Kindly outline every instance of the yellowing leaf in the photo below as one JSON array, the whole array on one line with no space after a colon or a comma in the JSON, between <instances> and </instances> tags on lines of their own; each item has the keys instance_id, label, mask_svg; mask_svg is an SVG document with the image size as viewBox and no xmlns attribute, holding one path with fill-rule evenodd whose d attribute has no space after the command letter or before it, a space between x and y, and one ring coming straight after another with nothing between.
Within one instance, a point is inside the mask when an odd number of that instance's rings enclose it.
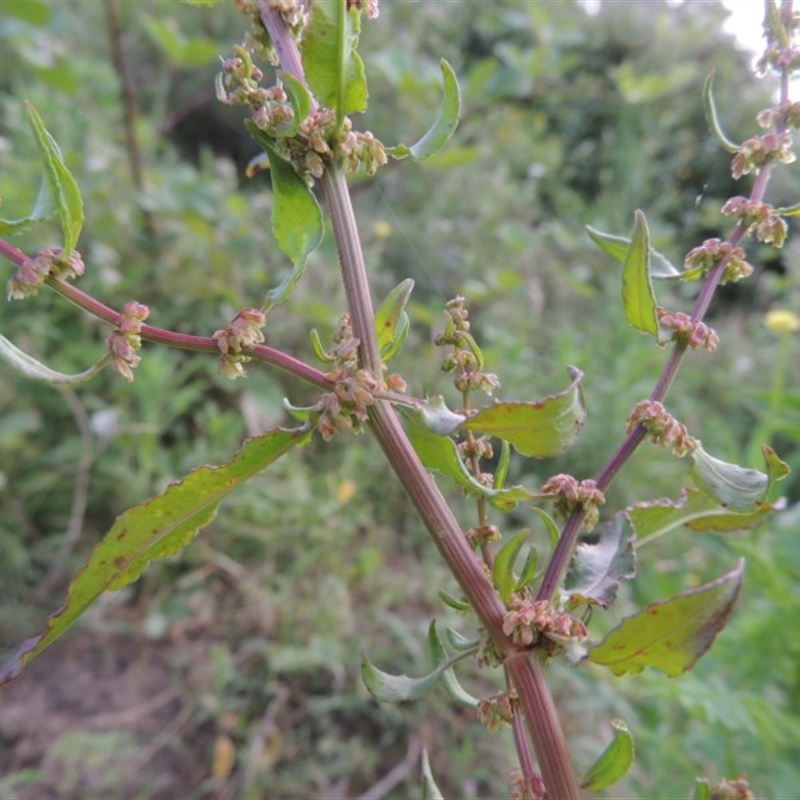
<instances>
[{"instance_id":1,"label":"yellowing leaf","mask_svg":"<svg viewBox=\"0 0 800 800\"><path fill-rule=\"evenodd\" d=\"M571 366L569 372L572 382L565 391L533 402L498 402L482 409L463 423L462 427L507 441L521 454L538 458L544 458L558 454L571 445L584 425L586 414L586 408L581 385L582 372Z\"/></svg>"},{"instance_id":2,"label":"yellowing leaf","mask_svg":"<svg viewBox=\"0 0 800 800\"><path fill-rule=\"evenodd\" d=\"M647 667L655 667L673 678L690 669L709 648L727 620L740 591L745 563L742 558L734 569L720 578L697 589L682 593L668 600L652 603L634 616L626 619L606 637L602 643L589 651L588 659L594 663L609 667L616 675L637 674Z\"/></svg>"}]
</instances>

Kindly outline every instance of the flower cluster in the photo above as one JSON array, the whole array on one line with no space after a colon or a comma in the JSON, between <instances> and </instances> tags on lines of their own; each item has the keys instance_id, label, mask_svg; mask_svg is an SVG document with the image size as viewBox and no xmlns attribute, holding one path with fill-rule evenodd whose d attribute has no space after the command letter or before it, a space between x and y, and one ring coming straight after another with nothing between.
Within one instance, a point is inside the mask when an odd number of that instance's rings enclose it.
<instances>
[{"instance_id":1,"label":"flower cluster","mask_svg":"<svg viewBox=\"0 0 800 800\"><path fill-rule=\"evenodd\" d=\"M243 351L247 348L265 341L262 329L266 321L265 313L257 309L247 308L238 313L225 329L217 330L213 335L220 353L219 366L221 372L228 378L234 379L245 376L243 364L250 360L248 355Z\"/></svg>"},{"instance_id":2,"label":"flower cluster","mask_svg":"<svg viewBox=\"0 0 800 800\"><path fill-rule=\"evenodd\" d=\"M572 640L583 642L588 638L588 631L582 621L566 613L557 611L549 601L512 598L509 609L504 617L503 630L506 635L511 637L513 643L519 648L530 648L538 644L544 645L551 656L558 648L567 646Z\"/></svg>"},{"instance_id":3,"label":"flower cluster","mask_svg":"<svg viewBox=\"0 0 800 800\"><path fill-rule=\"evenodd\" d=\"M379 15L379 0L347 0L347 9L355 8L365 13L369 19L376 19Z\"/></svg>"},{"instance_id":4,"label":"flower cluster","mask_svg":"<svg viewBox=\"0 0 800 800\"><path fill-rule=\"evenodd\" d=\"M628 419L627 431L628 435L641 423L652 442L668 447L674 454L681 457L686 455L697 447L697 440L689 435L685 425L677 421L665 408L662 403L649 399L640 401L636 404Z\"/></svg>"},{"instance_id":5,"label":"flower cluster","mask_svg":"<svg viewBox=\"0 0 800 800\"><path fill-rule=\"evenodd\" d=\"M369 176L374 175L379 166L384 166L388 161L385 146L368 131L364 132L352 131L352 124L349 118L344 121L343 138L338 142L337 149L338 154L346 161L348 172L355 172L363 165L366 172Z\"/></svg>"},{"instance_id":6,"label":"flower cluster","mask_svg":"<svg viewBox=\"0 0 800 800\"><path fill-rule=\"evenodd\" d=\"M345 314L341 318L333 338L334 346L327 354L333 366L324 376L335 384L334 389L322 397L313 408L318 414L316 427L327 442L338 432L362 433L368 417L368 410L375 402L374 394L375 390L405 391L406 384L400 375L390 375L384 380L377 378L368 370L359 367L358 349L360 342L354 335L349 316Z\"/></svg>"},{"instance_id":7,"label":"flower cluster","mask_svg":"<svg viewBox=\"0 0 800 800\"><path fill-rule=\"evenodd\" d=\"M742 248L716 238L705 240L701 246L692 249L685 258L684 265L684 270L693 275L704 275L722 261L726 263L721 279L721 283L734 282L752 274L753 268L745 259L745 253Z\"/></svg>"},{"instance_id":8,"label":"flower cluster","mask_svg":"<svg viewBox=\"0 0 800 800\"><path fill-rule=\"evenodd\" d=\"M755 796L745 775L733 780L722 779L711 787L708 796L710 800L754 800Z\"/></svg>"},{"instance_id":9,"label":"flower cluster","mask_svg":"<svg viewBox=\"0 0 800 800\"><path fill-rule=\"evenodd\" d=\"M757 63L756 67L760 74L764 74L771 68L778 72L788 72L800 66L800 50L792 42L792 34L800 25L800 12L793 11L790 5L781 4L778 14L778 19L765 26L764 31L767 42L767 47L764 54ZM780 30L776 30L775 23L784 29L783 35Z\"/></svg>"},{"instance_id":10,"label":"flower cluster","mask_svg":"<svg viewBox=\"0 0 800 800\"><path fill-rule=\"evenodd\" d=\"M554 496L554 513L561 520L567 520L575 510L581 509L585 515L582 525L587 530L591 530L597 524L599 517L599 507L605 503L605 497L602 491L597 488L596 482L592 479L580 481L567 474L559 474L550 478L543 486L541 490L543 494Z\"/></svg>"},{"instance_id":11,"label":"flower cluster","mask_svg":"<svg viewBox=\"0 0 800 800\"><path fill-rule=\"evenodd\" d=\"M482 353L470 332L469 313L465 306L465 298L458 296L446 304L444 314L446 321L445 330L434 335L434 344L439 347L450 346L452 351L442 360L441 368L443 372L455 372L454 384L457 390L465 394L473 390L480 389L491 395L494 390L500 386L499 380L495 374L484 372Z\"/></svg>"},{"instance_id":12,"label":"flower cluster","mask_svg":"<svg viewBox=\"0 0 800 800\"><path fill-rule=\"evenodd\" d=\"M538 773L531 776L530 780L526 779L521 769L515 767L511 772L511 782L510 800L546 800L547 794L541 777Z\"/></svg>"},{"instance_id":13,"label":"flower cluster","mask_svg":"<svg viewBox=\"0 0 800 800\"><path fill-rule=\"evenodd\" d=\"M718 344L718 336L712 329L700 321L683 312L670 312L663 308L658 306L657 313L661 333L660 337L662 341L672 340L685 342L688 347L693 349L702 348L710 352L714 351Z\"/></svg>"},{"instance_id":14,"label":"flower cluster","mask_svg":"<svg viewBox=\"0 0 800 800\"><path fill-rule=\"evenodd\" d=\"M467 529L465 535L471 546L476 550L482 547L486 544L500 540L502 536L499 528L494 525L486 524Z\"/></svg>"},{"instance_id":15,"label":"flower cluster","mask_svg":"<svg viewBox=\"0 0 800 800\"><path fill-rule=\"evenodd\" d=\"M492 696L478 701L477 714L479 722L487 727L492 734L498 731L503 723L512 724L514 715L514 708L518 700L516 691L512 689L506 692L502 691Z\"/></svg>"},{"instance_id":16,"label":"flower cluster","mask_svg":"<svg viewBox=\"0 0 800 800\"><path fill-rule=\"evenodd\" d=\"M21 266L17 270L9 280L7 289L8 299L22 299L34 295L45 282L49 278L60 280L77 277L84 274L85 266L81 256L77 251L73 250L66 259L62 257L62 250L58 248L47 248L39 251L35 259L29 259Z\"/></svg>"},{"instance_id":17,"label":"flower cluster","mask_svg":"<svg viewBox=\"0 0 800 800\"><path fill-rule=\"evenodd\" d=\"M107 343L113 369L123 378L129 382L133 380L132 369L138 366L141 360L137 353L141 346L141 339L140 334L143 321L149 316L149 308L141 303L131 301L125 305L120 316L117 328L108 338Z\"/></svg>"},{"instance_id":18,"label":"flower cluster","mask_svg":"<svg viewBox=\"0 0 800 800\"><path fill-rule=\"evenodd\" d=\"M752 137L744 141L734 156L731 165L732 178L737 179L760 169L767 163L774 162L789 164L795 162L795 156L791 148L792 143L791 136L786 132L771 132L758 136Z\"/></svg>"},{"instance_id":19,"label":"flower cluster","mask_svg":"<svg viewBox=\"0 0 800 800\"><path fill-rule=\"evenodd\" d=\"M786 222L775 211L772 205L752 199L740 196L736 196L728 200L722 208L721 213L725 215L734 215L748 232L755 228L756 237L761 241L773 245L778 248L782 247L785 241L788 230Z\"/></svg>"},{"instance_id":20,"label":"flower cluster","mask_svg":"<svg viewBox=\"0 0 800 800\"><path fill-rule=\"evenodd\" d=\"M788 101L790 102L763 110L757 115L757 122L759 126L765 129L773 127L783 120L788 127L793 128L800 128L800 101Z\"/></svg>"}]
</instances>

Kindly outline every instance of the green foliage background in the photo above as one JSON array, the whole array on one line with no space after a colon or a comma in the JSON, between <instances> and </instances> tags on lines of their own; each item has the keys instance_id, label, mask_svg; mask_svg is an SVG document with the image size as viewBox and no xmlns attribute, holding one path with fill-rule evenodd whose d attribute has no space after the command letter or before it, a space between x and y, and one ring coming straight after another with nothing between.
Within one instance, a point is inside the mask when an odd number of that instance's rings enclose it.
<instances>
[{"instance_id":1,"label":"green foliage background","mask_svg":"<svg viewBox=\"0 0 800 800\"><path fill-rule=\"evenodd\" d=\"M453 63L462 85L465 112L454 142L430 163L394 166L354 186L356 208L378 296L409 275L416 280L410 340L393 365L417 391L452 395L428 343L446 298L465 293L489 369L500 374L504 398L533 398L564 387L567 364L582 368L590 404L588 425L574 449L553 463L514 462L512 479L538 484L557 471L592 476L619 442L631 404L649 392L665 356L623 322L617 269L585 237L583 225L627 234L636 207L646 210L654 246L678 263L687 249L722 230L718 207L738 190L702 116L701 85L715 68L718 106L733 139L752 135L755 113L769 104L770 84L753 82L747 57L719 32L725 11L715 3L605 3L593 18L575 3L465 2L384 2L378 22L365 25L361 49L370 83L370 108L362 124L387 144L412 141L427 128L438 104L440 56ZM503 796L512 755L505 732L492 737L440 696L414 708L377 708L358 681L359 649L384 666L414 674L427 668L423 636L430 616L446 617L437 590L454 588L375 447L367 439L306 447L245 488L180 560L153 569L114 606L87 622L97 637L122 629L128 637L176 652L187 628L208 645L210 671L186 697L193 714L177 745L199 755L193 795L211 796L214 742L233 741L240 768L222 779L245 797L358 795L405 757L409 741L427 743L437 778L448 796ZM235 113L213 102L213 75L245 27L232 7L121 3L124 52L138 93L136 128L144 152L145 190L133 188L104 3L0 2L0 193L3 216L22 216L36 199L38 168L22 105L30 99L54 133L83 191L87 222L79 247L89 265L81 286L117 308L132 298L150 305L154 325L211 333L243 306L257 303L288 267L267 232L271 198L265 178L246 182L242 167L257 150ZM58 591L38 592L62 552L72 573L121 510L144 500L197 465L225 461L245 435L283 421L282 396L304 405L314 394L287 377L253 366L245 383L221 379L212 359L146 347L133 386L105 374L76 392L39 387L3 370L0 382L0 642L8 648L33 632L57 601ZM719 641L692 673L673 681L653 673L617 681L591 668L553 670L576 762L586 766L610 736L609 717L623 716L637 738L638 765L613 796L675 797L690 794L694 776L748 773L759 796L790 797L800 781L800 668L797 531L800 487L790 475L787 510L759 532L717 538L678 532L640 552L639 575L616 610L591 624L596 638L628 609L716 577L744 553L749 565L743 601ZM799 474L800 419L797 357L779 361L775 335L762 327L768 307L799 308L798 247L792 240L779 261L771 250L752 252L754 262L775 267L720 298L712 313L721 349L691 358L670 397L670 408L720 457L758 467L760 442L766 437ZM0 304L1 332L63 372L80 370L100 355L107 331L46 291L31 301ZM326 341L342 308L334 248L328 236L288 306L269 317L268 341L312 360L307 331L316 326ZM644 447L615 484L608 506L676 494L686 466ZM88 759L100 744L86 737L49 760L0 761L0 794L11 797L26 782L53 780L44 763ZM125 785L145 797L164 791L159 774L127 774L87 785L99 792ZM66 550L63 544L82 476L89 480L80 537ZM796 203L796 170L778 171L770 202ZM14 241L29 254L56 239L45 226ZM688 306L693 288L659 290L662 304ZM416 796L418 775L413 771L388 796ZM265 757L251 756L267 718L272 726ZM465 679L474 691L489 691L492 677L475 671ZM534 522L521 510L502 523L508 533ZM87 786L64 781L50 788L61 797ZM471 512L451 493L465 523Z\"/></svg>"}]
</instances>

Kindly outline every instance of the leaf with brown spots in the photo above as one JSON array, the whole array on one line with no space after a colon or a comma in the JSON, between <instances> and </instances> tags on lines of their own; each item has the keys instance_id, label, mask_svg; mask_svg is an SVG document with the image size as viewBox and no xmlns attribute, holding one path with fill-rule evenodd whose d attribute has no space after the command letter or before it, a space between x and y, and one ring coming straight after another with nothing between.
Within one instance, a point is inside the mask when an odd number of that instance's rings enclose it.
<instances>
[{"instance_id":1,"label":"leaf with brown spots","mask_svg":"<svg viewBox=\"0 0 800 800\"><path fill-rule=\"evenodd\" d=\"M708 649L725 624L739 594L743 576L744 562L741 558L735 568L718 579L701 587L649 605L634 616L626 619L599 645L590 650L588 659L594 663L609 667L616 675L635 674L650 666L661 670L671 677L675 677L690 669Z\"/></svg>"},{"instance_id":2,"label":"leaf with brown spots","mask_svg":"<svg viewBox=\"0 0 800 800\"><path fill-rule=\"evenodd\" d=\"M230 492L264 469L308 436L307 429L301 428L293 430L279 429L247 441L233 459L225 465L199 467L180 481L170 484L162 494L122 514L94 550L88 561L70 584L66 603L50 617L43 633L24 642L0 670L0 688L21 675L27 663L62 635L104 591L120 589L138 579L149 563L177 553L190 543L200 529L209 524L215 517L220 503Z\"/></svg>"},{"instance_id":3,"label":"leaf with brown spots","mask_svg":"<svg viewBox=\"0 0 800 800\"><path fill-rule=\"evenodd\" d=\"M507 441L521 454L537 458L549 457L560 453L573 443L584 424L586 416L586 407L581 385L582 373L576 367L570 367L569 372L572 382L565 391L531 402L499 402L485 408L466 420L461 427Z\"/></svg>"}]
</instances>

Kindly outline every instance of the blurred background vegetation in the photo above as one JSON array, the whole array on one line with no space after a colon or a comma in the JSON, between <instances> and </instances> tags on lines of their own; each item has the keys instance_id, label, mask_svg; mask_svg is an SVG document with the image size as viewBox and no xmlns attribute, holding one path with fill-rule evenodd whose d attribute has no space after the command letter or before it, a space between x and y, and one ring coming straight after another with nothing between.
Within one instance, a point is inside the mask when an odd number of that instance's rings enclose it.
<instances>
[{"instance_id":1,"label":"blurred background vegetation","mask_svg":"<svg viewBox=\"0 0 800 800\"><path fill-rule=\"evenodd\" d=\"M620 440L631 404L649 393L666 356L621 320L618 268L588 242L584 225L625 235L636 207L646 210L655 247L678 263L689 248L726 230L717 211L726 197L746 191L731 181L727 158L706 131L701 100L702 81L715 68L718 105L731 138L750 136L775 87L752 77L749 58L720 29L726 12L716 2L604 2L592 17L577 2L386 2L361 37L372 97L363 126L388 144L413 140L426 129L438 106L440 56L452 62L463 86L464 114L456 139L430 163L396 165L354 185L355 202L377 297L408 276L416 279L410 341L391 366L406 376L413 392L452 394L429 343L445 299L465 293L489 369L500 374L503 398L531 399L564 387L568 363L583 369L591 415L577 446L554 462L513 461L513 479L535 487L555 471L592 476ZM383 667L418 675L427 668L424 634L431 615L455 624L437 594L455 588L376 448L367 437L295 452L237 494L180 558L151 568L138 584L105 600L72 635L53 647L0 701L0 795L7 797L418 797L417 756L426 745L446 797L503 797L514 756L507 733L489 734L437 692L415 707L377 707L359 683L359 650ZM213 99L218 58L242 38L245 23L230 5L0 1L0 193L6 218L25 214L36 198L39 169L22 102L30 99L54 134L83 191L87 219L80 247L89 268L80 286L118 309L131 298L149 304L153 325L210 334L243 306L257 304L288 266L268 234L271 197L267 179L245 180L244 165L258 151L236 113ZM796 470L784 485L788 508L758 531L718 537L677 532L640 552L639 576L613 611L594 617L591 633L598 638L625 610L715 578L746 554L749 568L743 599L725 631L694 671L674 681L651 671L631 680L554 664L553 680L579 769L588 764L610 737L609 718L623 716L638 740L637 766L613 796L673 798L691 795L694 777L748 774L758 796L793 797L800 782L799 549L800 396L796 339L764 328L767 309L800 307L799 246L792 238L782 253L751 246L755 277L720 294L710 315L722 342L717 353L692 355L669 399L670 407L717 456L760 468L760 444L768 440ZM39 386L4 369L0 376L0 643L4 652L36 631L61 599L67 581L117 515L201 464L227 461L244 436L285 421L280 401L313 402L314 392L283 375L255 366L235 385L219 376L213 359L146 346L132 386L107 373L75 390ZM0 329L20 346L63 372L78 371L103 353L104 327L46 291L23 303L0 301ZM269 317L268 342L312 360L307 333L315 326L326 341L343 306L333 243L328 236L289 304ZM679 494L686 467L645 446L612 487L609 506ZM135 90L134 130L143 156L140 181L133 170L115 54L122 56ZM775 205L796 203L797 171L777 170L769 198ZM30 254L58 239L45 225L14 241ZM697 287L659 288L661 304L687 309ZM496 677L472 669L464 681L475 693L490 692ZM535 522L521 509L500 522L508 533ZM470 525L474 511L451 491L459 516Z\"/></svg>"}]
</instances>

